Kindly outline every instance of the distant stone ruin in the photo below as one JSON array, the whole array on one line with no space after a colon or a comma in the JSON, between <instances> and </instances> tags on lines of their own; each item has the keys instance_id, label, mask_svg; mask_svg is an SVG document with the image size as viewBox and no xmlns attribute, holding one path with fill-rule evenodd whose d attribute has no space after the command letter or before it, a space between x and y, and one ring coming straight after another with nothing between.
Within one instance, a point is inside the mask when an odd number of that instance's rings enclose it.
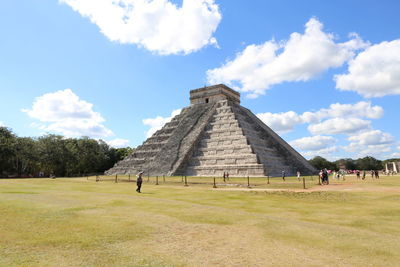
<instances>
[{"instance_id":1,"label":"distant stone ruin","mask_svg":"<svg viewBox=\"0 0 400 267\"><path fill-rule=\"evenodd\" d=\"M395 174L399 173L400 169L400 161L396 161L398 162L387 162L385 165L385 172L387 173L391 173Z\"/></svg>"},{"instance_id":2,"label":"distant stone ruin","mask_svg":"<svg viewBox=\"0 0 400 267\"><path fill-rule=\"evenodd\" d=\"M185 108L160 130L155 133L149 138L131 154L117 163L105 173L109 175L118 174L135 174L141 170L150 175L160 175L175 176L179 175L196 176L222 176L225 171L231 176L280 176L284 170L286 175L294 175L298 170L303 175L315 174L316 170L302 156L250 111L240 105L240 94L223 84L190 90L190 101L191 105Z\"/></svg>"}]
</instances>

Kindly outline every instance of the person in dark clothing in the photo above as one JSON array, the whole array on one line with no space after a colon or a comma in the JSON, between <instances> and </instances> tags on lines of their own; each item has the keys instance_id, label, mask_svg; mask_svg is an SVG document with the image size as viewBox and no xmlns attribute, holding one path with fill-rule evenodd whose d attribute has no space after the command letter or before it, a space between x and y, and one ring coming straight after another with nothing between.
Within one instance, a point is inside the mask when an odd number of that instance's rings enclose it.
<instances>
[{"instance_id":1,"label":"person in dark clothing","mask_svg":"<svg viewBox=\"0 0 400 267\"><path fill-rule=\"evenodd\" d=\"M328 173L327 169L323 169L325 170L322 170L322 184L328 185L329 184L329 180Z\"/></svg>"},{"instance_id":2,"label":"person in dark clothing","mask_svg":"<svg viewBox=\"0 0 400 267\"><path fill-rule=\"evenodd\" d=\"M282 171L282 178L284 182L285 180L285 171Z\"/></svg>"},{"instance_id":3,"label":"person in dark clothing","mask_svg":"<svg viewBox=\"0 0 400 267\"><path fill-rule=\"evenodd\" d=\"M375 178L378 179L379 179L379 171L377 170L375 170Z\"/></svg>"},{"instance_id":4,"label":"person in dark clothing","mask_svg":"<svg viewBox=\"0 0 400 267\"><path fill-rule=\"evenodd\" d=\"M139 193L141 193L141 188L143 179L142 181L142 179L143 171L142 171L138 173L136 183L137 181L137 187L136 191Z\"/></svg>"}]
</instances>

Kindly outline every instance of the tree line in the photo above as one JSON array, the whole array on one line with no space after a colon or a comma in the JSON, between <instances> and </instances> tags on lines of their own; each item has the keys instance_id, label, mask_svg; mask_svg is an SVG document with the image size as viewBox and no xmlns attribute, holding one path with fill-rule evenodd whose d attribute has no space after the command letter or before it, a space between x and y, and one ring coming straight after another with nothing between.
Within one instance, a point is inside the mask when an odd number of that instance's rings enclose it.
<instances>
[{"instance_id":1,"label":"tree line","mask_svg":"<svg viewBox=\"0 0 400 267\"><path fill-rule=\"evenodd\" d=\"M0 127L0 177L27 177L31 176L36 177L40 175L47 176L52 175L65 177L76 176L81 176L89 174L102 173L112 167L118 161L122 159L132 152L133 148L115 148L111 147L105 142L101 140L92 139L88 137L76 138L66 138L59 135L49 134L35 138L29 137L19 137L8 128L4 127Z\"/></svg>"},{"instance_id":2,"label":"tree line","mask_svg":"<svg viewBox=\"0 0 400 267\"><path fill-rule=\"evenodd\" d=\"M350 158L340 159L332 162L320 156L317 156L310 160L309 159L310 164L314 166L316 169L320 170L326 168L332 170L338 170L342 169L351 170L381 170L385 168L385 163L391 161L399 161L400 159L388 159L383 161L373 158L375 157L368 156L361 158L355 160Z\"/></svg>"},{"instance_id":3,"label":"tree line","mask_svg":"<svg viewBox=\"0 0 400 267\"><path fill-rule=\"evenodd\" d=\"M47 176L52 175L66 177L102 173L110 168L117 162L133 152L133 148L112 148L105 142L101 140L92 139L88 137L76 138L66 138L59 135L49 134L35 138L29 137L18 137L8 128L4 127L0 127L0 177L17 177L32 176L36 177L40 174ZM325 168L333 170L345 169L350 170L383 170L387 161L399 161L400 159L390 159L382 161L369 156L355 160L350 158L337 160L332 162L320 156L316 156L308 162L319 170Z\"/></svg>"}]
</instances>

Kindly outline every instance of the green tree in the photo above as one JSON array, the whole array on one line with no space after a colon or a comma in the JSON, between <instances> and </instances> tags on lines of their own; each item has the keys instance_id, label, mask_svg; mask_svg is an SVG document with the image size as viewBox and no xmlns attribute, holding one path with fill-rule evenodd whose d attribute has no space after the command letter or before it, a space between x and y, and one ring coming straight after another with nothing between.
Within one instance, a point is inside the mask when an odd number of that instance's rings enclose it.
<instances>
[{"instance_id":1,"label":"green tree","mask_svg":"<svg viewBox=\"0 0 400 267\"><path fill-rule=\"evenodd\" d=\"M325 168L330 169L336 169L336 165L326 159L320 156L317 156L310 160L309 159L309 163L317 169L320 170Z\"/></svg>"},{"instance_id":2,"label":"green tree","mask_svg":"<svg viewBox=\"0 0 400 267\"><path fill-rule=\"evenodd\" d=\"M378 160L373 157L369 156L366 157L357 159L357 164L359 169L364 170L379 170L383 169L383 165L382 161Z\"/></svg>"},{"instance_id":3,"label":"green tree","mask_svg":"<svg viewBox=\"0 0 400 267\"><path fill-rule=\"evenodd\" d=\"M65 141L63 137L58 135L49 134L38 138L38 150L40 165L41 170L45 172L46 175L50 174L54 174L58 176L65 176L67 172L65 163L68 158L68 151L65 145Z\"/></svg>"},{"instance_id":4,"label":"green tree","mask_svg":"<svg viewBox=\"0 0 400 267\"><path fill-rule=\"evenodd\" d=\"M9 173L13 172L12 159L15 154L15 143L17 138L15 135L9 128L5 127L0 127L0 176L6 176L8 172Z\"/></svg>"},{"instance_id":5,"label":"green tree","mask_svg":"<svg viewBox=\"0 0 400 267\"><path fill-rule=\"evenodd\" d=\"M337 169L341 169L343 168L347 170L352 170L359 169L356 161L350 158L346 158L344 159L340 159L334 162L335 165Z\"/></svg>"},{"instance_id":6,"label":"green tree","mask_svg":"<svg viewBox=\"0 0 400 267\"><path fill-rule=\"evenodd\" d=\"M39 172L39 159L36 141L31 138L27 137L17 137L14 146L14 154L12 158L13 170L20 176L24 174L29 174L33 175Z\"/></svg>"}]
</instances>

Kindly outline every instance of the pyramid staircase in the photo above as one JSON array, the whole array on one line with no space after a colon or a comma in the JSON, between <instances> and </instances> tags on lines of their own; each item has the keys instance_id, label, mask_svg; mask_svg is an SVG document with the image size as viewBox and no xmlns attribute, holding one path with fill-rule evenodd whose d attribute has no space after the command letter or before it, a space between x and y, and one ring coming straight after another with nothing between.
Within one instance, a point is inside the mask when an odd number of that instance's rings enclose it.
<instances>
[{"instance_id":1,"label":"pyramid staircase","mask_svg":"<svg viewBox=\"0 0 400 267\"><path fill-rule=\"evenodd\" d=\"M261 121L249 110L241 106L230 88L226 89L220 85L191 91L192 105L184 109L160 130L150 137L130 155L116 164L105 174L134 174L142 170L151 175L179 175L202 176L222 176L223 172L227 172L232 176L280 176L283 170L288 175L293 175L299 170L303 175L315 173L315 169L296 151L272 130ZM213 101L209 101L209 95L217 95ZM214 92L218 88L218 95ZM192 98L192 91L196 92ZM201 93L200 98L195 95Z\"/></svg>"}]
</instances>

